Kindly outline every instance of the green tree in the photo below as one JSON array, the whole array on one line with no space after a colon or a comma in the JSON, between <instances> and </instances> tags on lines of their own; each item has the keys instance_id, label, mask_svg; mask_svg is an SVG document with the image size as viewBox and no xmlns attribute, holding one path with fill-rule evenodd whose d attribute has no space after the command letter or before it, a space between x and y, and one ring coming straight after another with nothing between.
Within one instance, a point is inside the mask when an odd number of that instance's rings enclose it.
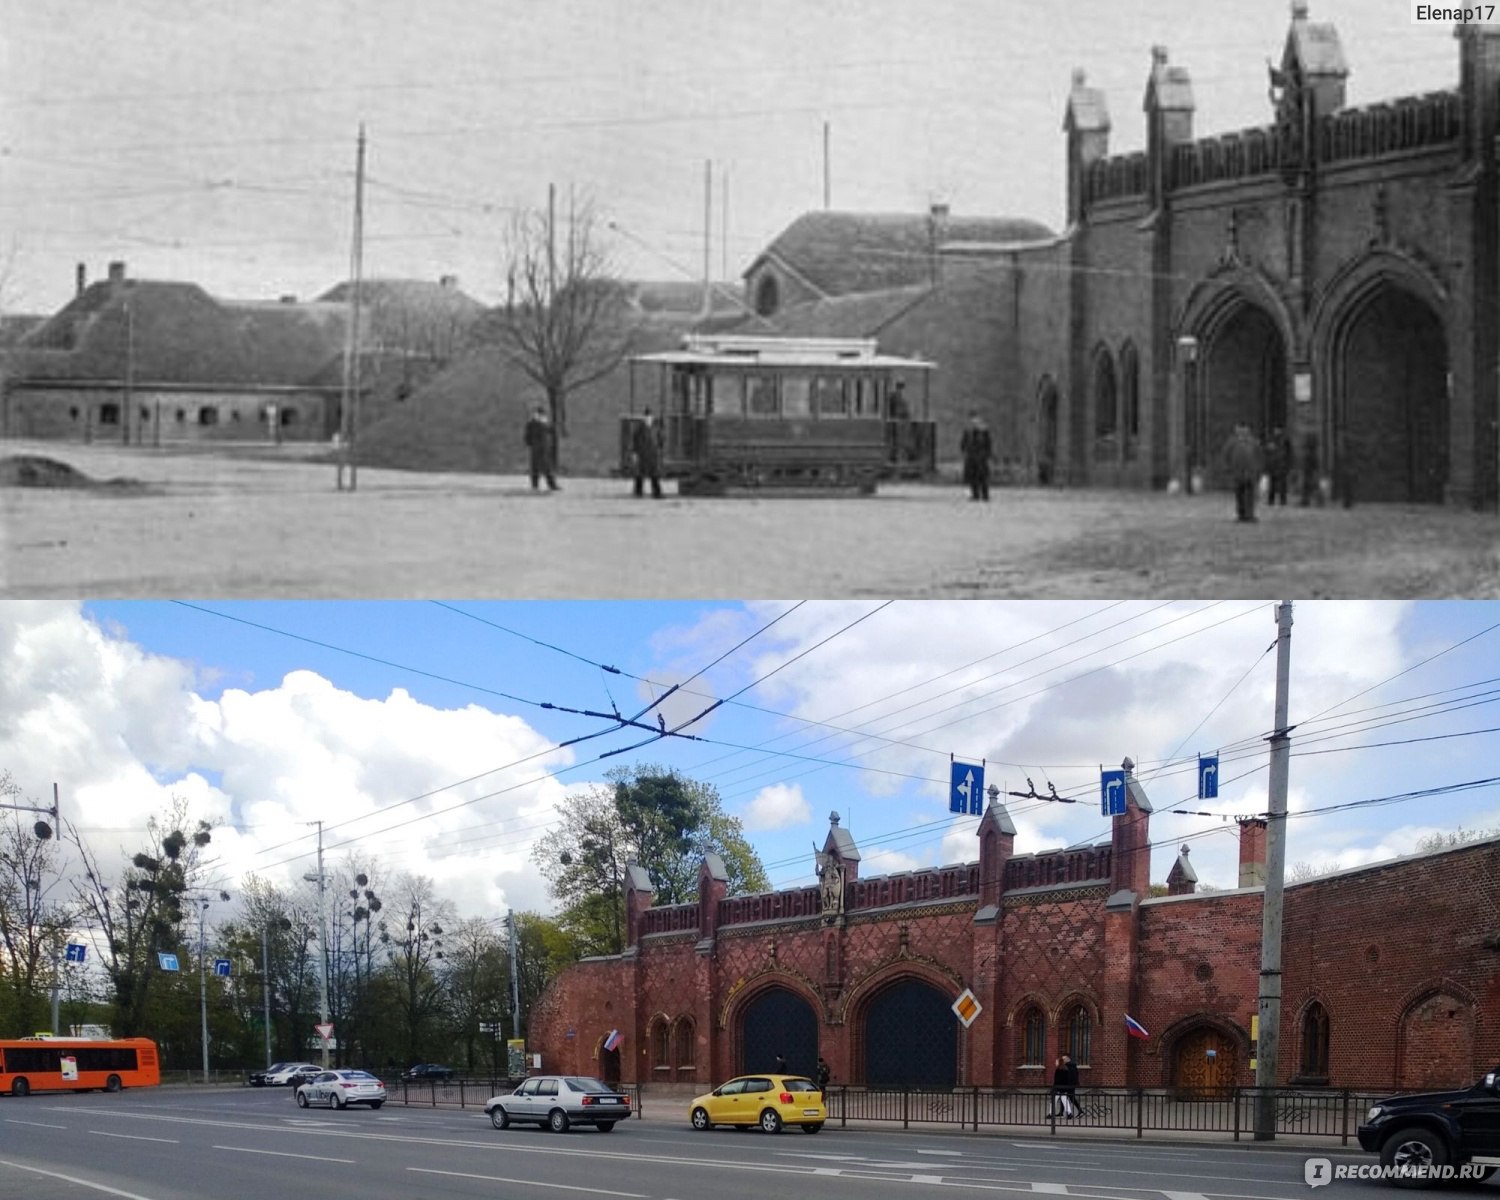
<instances>
[{"instance_id":1,"label":"green tree","mask_svg":"<svg viewBox=\"0 0 1500 1200\"><path fill-rule=\"evenodd\" d=\"M581 953L619 953L624 947L624 882L627 865L638 863L650 877L658 904L688 903L695 898L699 864L706 853L717 853L725 863L730 895L763 890L769 887L763 866L743 834L739 820L724 812L717 789L649 763L607 772L607 785L596 785L567 796L558 808L559 826L540 839L532 855L562 907L560 926L574 937Z\"/></svg>"}]
</instances>

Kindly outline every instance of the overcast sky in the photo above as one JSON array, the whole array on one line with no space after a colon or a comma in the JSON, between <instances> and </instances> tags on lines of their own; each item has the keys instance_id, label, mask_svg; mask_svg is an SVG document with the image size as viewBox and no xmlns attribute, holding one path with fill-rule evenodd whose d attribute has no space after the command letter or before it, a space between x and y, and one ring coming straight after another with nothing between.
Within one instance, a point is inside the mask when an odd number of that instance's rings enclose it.
<instances>
[{"instance_id":1,"label":"overcast sky","mask_svg":"<svg viewBox=\"0 0 1500 1200\"><path fill-rule=\"evenodd\" d=\"M617 764L660 763L716 786L780 888L813 882L813 852L836 809L862 849L864 876L977 859L976 818L951 818L946 803L950 755L988 762L988 779L1013 792L1052 784L1075 805L1010 799L1020 853L1108 838L1098 807L1098 770L1132 756L1154 804L1152 880L1162 881L1183 843L1205 884L1236 885L1235 815L1264 813L1275 672L1273 605L1244 602L1146 603L872 602L803 604L625 603L144 603L0 605L0 765L39 803L59 784L65 816L81 827L107 866L142 848L145 820L178 794L213 823L214 884L236 893L247 871L289 885L315 864L312 821L322 819L331 862L356 849L384 871L426 874L465 917L550 907L530 846L553 822L556 802ZM1293 747L1288 863L1349 867L1407 852L1430 832L1500 828L1500 793L1493 786L1318 815L1311 810L1494 777L1500 662L1500 603L1299 603L1292 648ZM671 726L754 684L707 718L684 727L708 741L670 739L617 755L647 735L620 731L559 749L559 742L609 729L607 722L539 706L627 712L727 655L663 707ZM1189 757L1219 749L1223 756L1221 799L1198 802Z\"/></svg>"},{"instance_id":2,"label":"overcast sky","mask_svg":"<svg viewBox=\"0 0 1500 1200\"><path fill-rule=\"evenodd\" d=\"M611 222L617 265L635 278L686 279L702 274L705 161L714 164L712 272L736 278L759 249L794 217L823 203L823 127L828 122L833 206L855 210L920 212L940 200L960 213L1029 215L1059 227L1064 203L1061 119L1074 66L1108 91L1119 151L1142 144L1140 105L1154 42L1193 72L1200 134L1267 122L1265 59L1279 57L1289 14L1284 0L1021 3L1017 0L758 0L560 0L544 5L458 0L264 0L242 5L190 5L177 0L97 0L70 5L0 0L0 264L8 263L1 303L12 309L49 312L71 296L76 261L96 276L115 258L143 277L194 280L221 296L316 295L347 274L356 128L369 128L366 273L431 278L455 273L476 297L500 298L499 245L510 208L544 205L548 184L594 196ZM1313 0L1312 18L1337 24L1351 65L1351 103L1453 85L1458 73L1451 30L1414 27L1399 0Z\"/></svg>"}]
</instances>

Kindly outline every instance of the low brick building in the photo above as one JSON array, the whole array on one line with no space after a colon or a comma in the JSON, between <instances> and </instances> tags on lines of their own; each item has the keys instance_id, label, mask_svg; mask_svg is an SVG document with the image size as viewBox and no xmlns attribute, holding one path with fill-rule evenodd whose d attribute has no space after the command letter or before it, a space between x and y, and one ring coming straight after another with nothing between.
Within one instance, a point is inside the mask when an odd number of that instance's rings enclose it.
<instances>
[{"instance_id":1,"label":"low brick building","mask_svg":"<svg viewBox=\"0 0 1500 1200\"><path fill-rule=\"evenodd\" d=\"M859 850L835 814L819 860L820 883L764 895L728 897L723 864L710 855L701 866L698 902L655 908L645 872L633 867L627 882L628 947L623 955L585 960L557 977L532 1014L529 1041L547 1068L633 1082L713 1082L787 1058L791 1070L810 1072L821 1053L838 1081L873 1086L1045 1085L1057 1054L1072 1052L1087 1085L1194 1086L1253 1084L1251 1018L1256 1011L1265 854L1265 821L1242 821L1240 887L1200 893L1186 848L1172 869L1167 895L1149 895L1151 803L1132 774L1126 813L1114 819L1110 841L1082 848L1015 855L1013 822L993 798L977 829L977 862L862 879ZM1367 1088L1414 1087L1469 1081L1500 1059L1500 838L1332 874L1289 886L1285 892L1281 1077L1286 1083ZM966 1030L950 1007L969 988L983 1009ZM1127 1013L1151 1033L1146 1040L1126 1036ZM616 1051L603 1048L614 1029L624 1036Z\"/></svg>"}]
</instances>

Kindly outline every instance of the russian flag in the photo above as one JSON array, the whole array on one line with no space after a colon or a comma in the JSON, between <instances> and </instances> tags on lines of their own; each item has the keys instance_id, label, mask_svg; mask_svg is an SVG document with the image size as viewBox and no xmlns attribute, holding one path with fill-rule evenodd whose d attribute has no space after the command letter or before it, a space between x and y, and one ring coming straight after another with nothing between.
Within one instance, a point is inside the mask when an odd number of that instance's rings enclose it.
<instances>
[{"instance_id":1,"label":"russian flag","mask_svg":"<svg viewBox=\"0 0 1500 1200\"><path fill-rule=\"evenodd\" d=\"M603 1048L607 1051L613 1051L622 1043L623 1037L618 1029L613 1029L606 1038L603 1044Z\"/></svg>"},{"instance_id":2,"label":"russian flag","mask_svg":"<svg viewBox=\"0 0 1500 1200\"><path fill-rule=\"evenodd\" d=\"M1142 1039L1148 1039L1150 1035L1148 1031L1137 1021L1127 1013L1124 1018L1127 1032L1130 1036Z\"/></svg>"}]
</instances>

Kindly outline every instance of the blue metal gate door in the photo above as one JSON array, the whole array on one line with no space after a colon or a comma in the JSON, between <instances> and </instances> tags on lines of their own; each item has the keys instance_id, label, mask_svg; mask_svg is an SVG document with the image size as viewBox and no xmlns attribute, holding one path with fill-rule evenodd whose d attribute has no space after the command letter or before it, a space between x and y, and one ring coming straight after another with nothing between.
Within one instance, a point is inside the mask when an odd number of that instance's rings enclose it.
<instances>
[{"instance_id":1,"label":"blue metal gate door","mask_svg":"<svg viewBox=\"0 0 1500 1200\"><path fill-rule=\"evenodd\" d=\"M957 1083L957 1019L952 1011L950 998L923 981L905 978L875 995L866 1009L864 1039L866 1084L873 1088L952 1088Z\"/></svg>"},{"instance_id":2,"label":"blue metal gate door","mask_svg":"<svg viewBox=\"0 0 1500 1200\"><path fill-rule=\"evenodd\" d=\"M810 1005L795 993L783 988L771 988L757 996L747 1005L742 1018L742 1057L740 1073L774 1072L778 1055L785 1057L788 1073L812 1076L818 1055L818 1036L817 1019Z\"/></svg>"}]
</instances>

